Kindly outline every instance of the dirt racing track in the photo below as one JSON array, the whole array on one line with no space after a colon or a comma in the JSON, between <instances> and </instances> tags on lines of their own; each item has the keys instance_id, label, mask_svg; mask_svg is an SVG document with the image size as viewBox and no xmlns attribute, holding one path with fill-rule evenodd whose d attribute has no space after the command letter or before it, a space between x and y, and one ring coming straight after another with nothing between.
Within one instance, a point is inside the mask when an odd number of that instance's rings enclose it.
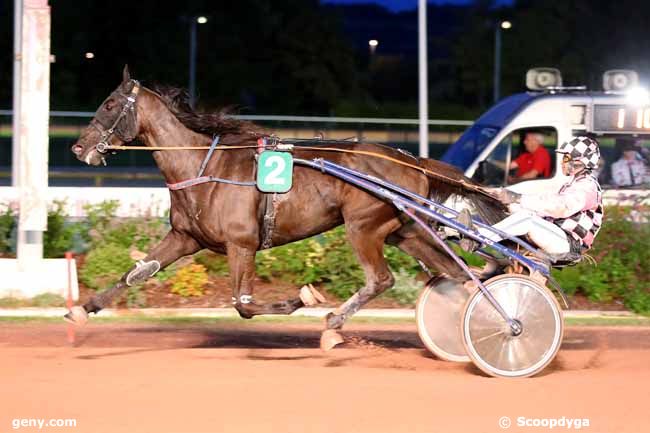
<instances>
[{"instance_id":1,"label":"dirt racing track","mask_svg":"<svg viewBox=\"0 0 650 433\"><path fill-rule=\"evenodd\" d=\"M540 376L523 379L503 379L487 377L470 364L457 364L436 360L423 349L414 325L352 324L346 328L347 344L324 354L318 347L321 325L243 322L208 325L92 324L78 331L75 347L67 345L65 324L0 323L0 350L2 354L0 409L0 431L141 432L252 432L375 432L499 432L505 416L511 421L507 431L549 431L548 419L565 420L565 425L557 426L550 431L577 430L566 426L567 420L581 419L581 430L592 432L650 432L648 405L650 398L650 327L567 327L560 354ZM77 427L12 428L12 419L76 419Z\"/></svg>"}]
</instances>

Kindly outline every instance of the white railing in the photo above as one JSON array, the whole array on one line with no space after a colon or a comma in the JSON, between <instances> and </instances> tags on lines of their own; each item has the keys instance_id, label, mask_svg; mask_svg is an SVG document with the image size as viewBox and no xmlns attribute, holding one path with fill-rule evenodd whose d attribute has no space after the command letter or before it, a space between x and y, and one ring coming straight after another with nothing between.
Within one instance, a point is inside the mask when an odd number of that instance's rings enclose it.
<instances>
[{"instance_id":1,"label":"white railing","mask_svg":"<svg viewBox=\"0 0 650 433\"><path fill-rule=\"evenodd\" d=\"M420 124L418 119L390 118L343 117L311 116L294 116L272 115L232 115L232 117L243 120L258 121L300 122L327 123L343 123L366 124L416 125ZM50 111L50 117L69 117L90 118L94 117L95 112L73 111ZM463 120L429 119L428 125L447 126L470 126L474 121ZM10 116L14 114L12 110L0 110L0 115Z\"/></svg>"},{"instance_id":2,"label":"white railing","mask_svg":"<svg viewBox=\"0 0 650 433\"><path fill-rule=\"evenodd\" d=\"M65 202L64 213L73 218L86 217L84 206L89 205L96 205L110 200L118 202L119 206L116 212L116 217L137 217L148 216L161 217L166 216L170 206L170 196L168 188L145 188L131 187L127 188L113 187L49 187L46 196L46 201L51 204L55 201ZM604 201L606 205L619 205L628 206L642 202L650 206L650 190L604 190ZM17 211L19 200L19 192L17 188L11 187L0 187L0 213L4 206L10 206Z\"/></svg>"}]
</instances>

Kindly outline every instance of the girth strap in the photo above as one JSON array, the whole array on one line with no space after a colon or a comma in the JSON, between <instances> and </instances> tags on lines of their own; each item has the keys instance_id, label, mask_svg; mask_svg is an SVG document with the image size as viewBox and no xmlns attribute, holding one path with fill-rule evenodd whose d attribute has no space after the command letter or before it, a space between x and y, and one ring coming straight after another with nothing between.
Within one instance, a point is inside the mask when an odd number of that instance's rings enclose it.
<instances>
[{"instance_id":1,"label":"girth strap","mask_svg":"<svg viewBox=\"0 0 650 433\"><path fill-rule=\"evenodd\" d=\"M267 249L272 247L272 237L275 225L277 198L277 193L268 193L264 195L264 213L262 227L262 240L260 249Z\"/></svg>"}]
</instances>

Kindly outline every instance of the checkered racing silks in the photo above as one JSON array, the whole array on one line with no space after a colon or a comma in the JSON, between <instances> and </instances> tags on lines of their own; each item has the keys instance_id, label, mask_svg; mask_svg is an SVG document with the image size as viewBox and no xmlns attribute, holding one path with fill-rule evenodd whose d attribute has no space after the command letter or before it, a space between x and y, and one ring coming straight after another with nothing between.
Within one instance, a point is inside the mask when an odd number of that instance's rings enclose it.
<instances>
[{"instance_id":1,"label":"checkered racing silks","mask_svg":"<svg viewBox=\"0 0 650 433\"><path fill-rule=\"evenodd\" d=\"M558 219L552 221L561 228L574 239L579 241L583 250L589 249L592 245L595 237L600 229L602 224L604 212L602 202L602 190L598 182L591 173L584 173L575 177L570 183L565 185L560 192L572 185L578 186L579 183L588 182L595 184L597 191L597 199L594 207L578 212L566 218Z\"/></svg>"},{"instance_id":2,"label":"checkered racing silks","mask_svg":"<svg viewBox=\"0 0 650 433\"><path fill-rule=\"evenodd\" d=\"M587 169L593 169L598 168L600 156L599 146L596 140L585 136L578 136L562 144L556 152L562 154L567 154L575 161L581 162Z\"/></svg>"}]
</instances>

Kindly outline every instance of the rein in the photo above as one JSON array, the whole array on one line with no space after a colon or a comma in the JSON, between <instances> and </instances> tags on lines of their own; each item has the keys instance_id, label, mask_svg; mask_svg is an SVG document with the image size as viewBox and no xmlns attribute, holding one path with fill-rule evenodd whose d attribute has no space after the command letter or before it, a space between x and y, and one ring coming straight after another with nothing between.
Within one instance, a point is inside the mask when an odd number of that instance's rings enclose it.
<instances>
[{"instance_id":1,"label":"rein","mask_svg":"<svg viewBox=\"0 0 650 433\"><path fill-rule=\"evenodd\" d=\"M272 149L293 151L298 150L321 151L328 151L363 155L375 157L387 160L397 164L417 170L430 177L437 178L450 183L460 185L467 189L486 195L493 198L493 193L487 188L467 183L466 181L454 179L419 166L388 156L379 153L367 151L326 147L304 146L295 146L292 144L284 144L280 141L280 143L263 146L263 149ZM218 150L261 149L260 144L256 145L230 146L220 146L215 148L212 146L172 146L168 147L160 146L139 146L109 145L105 148L108 150L145 150L150 151L183 150Z\"/></svg>"}]
</instances>

